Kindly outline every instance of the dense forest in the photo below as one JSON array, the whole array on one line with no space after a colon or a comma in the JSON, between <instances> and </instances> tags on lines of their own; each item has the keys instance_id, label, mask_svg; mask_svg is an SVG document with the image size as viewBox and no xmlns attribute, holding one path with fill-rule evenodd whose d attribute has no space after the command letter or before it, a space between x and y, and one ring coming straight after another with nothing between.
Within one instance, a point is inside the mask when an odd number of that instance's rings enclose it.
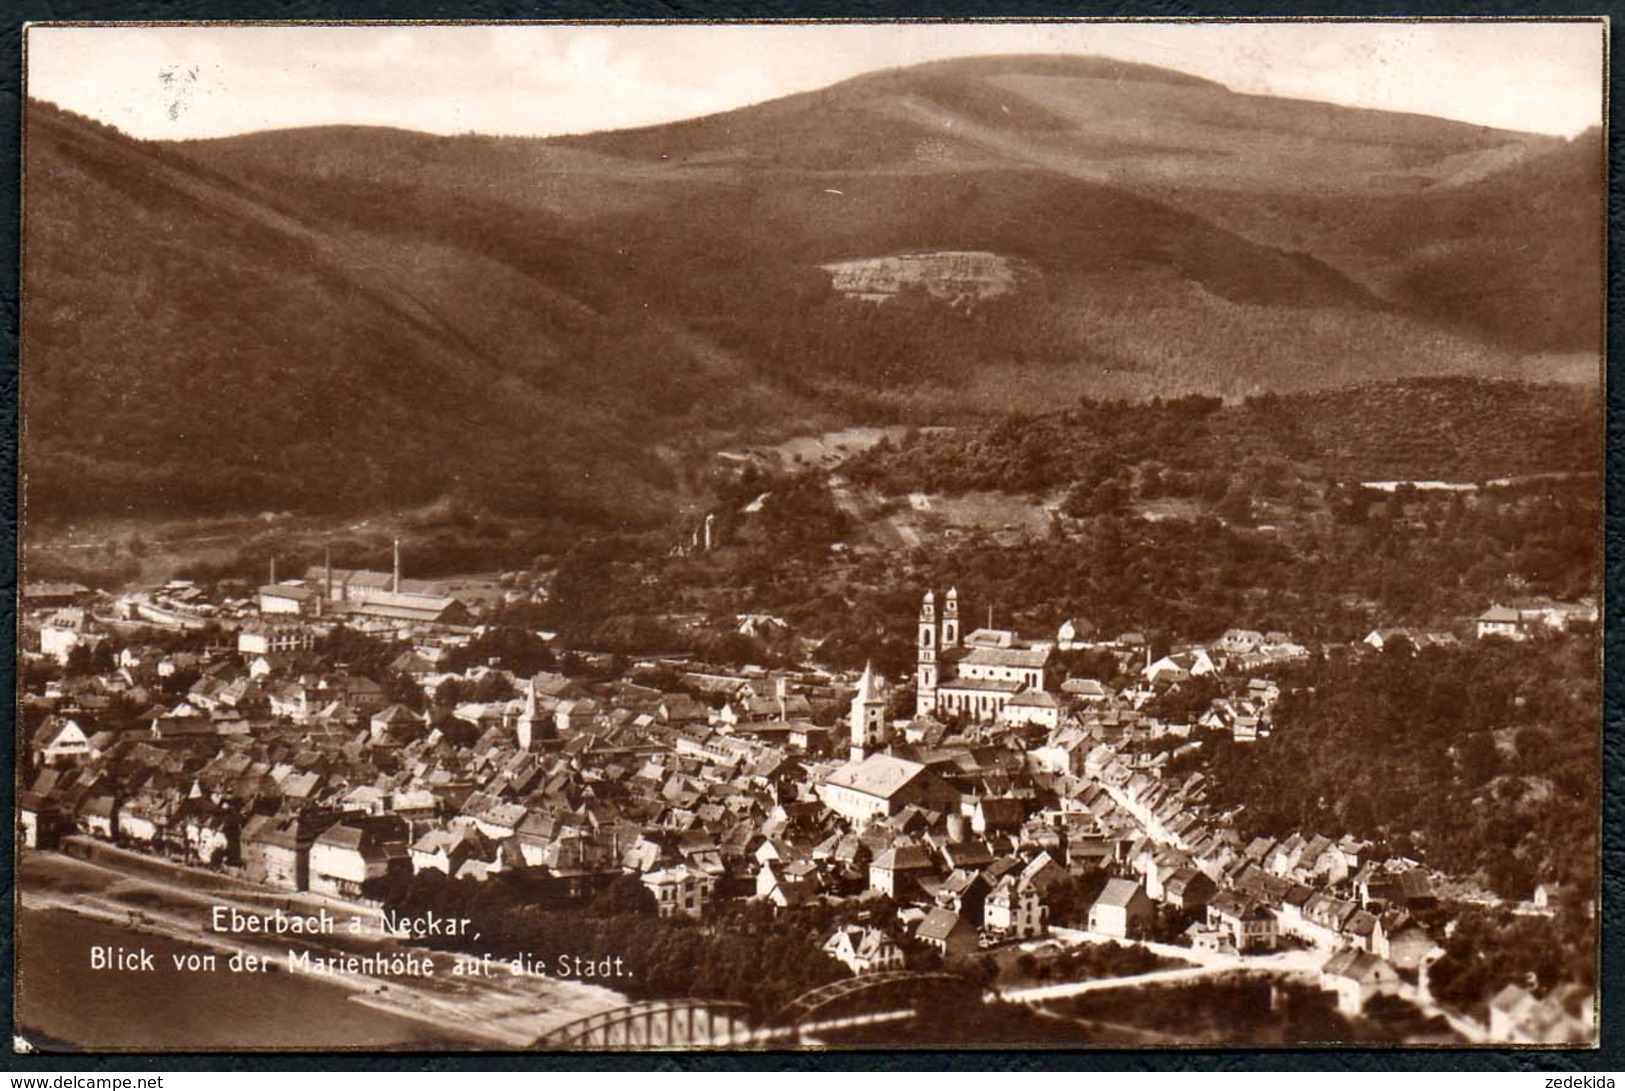
<instances>
[{"instance_id":1,"label":"dense forest","mask_svg":"<svg viewBox=\"0 0 1625 1091\"><path fill-rule=\"evenodd\" d=\"M1019 494L1065 487L1092 489L1134 467L1134 493L1141 497L1223 497L1239 474L1244 485L1267 486L1271 479L1307 474L1326 480L1435 480L1481 482L1514 475L1596 471L1601 444L1599 407L1595 388L1458 377L1367 384L1344 390L1254 396L1228 407L1217 398L1196 395L1139 402L1084 400L1043 415L1013 416L988 427L921 431L899 445L885 441L847 466L850 477L886 492L993 490Z\"/></svg>"},{"instance_id":2,"label":"dense forest","mask_svg":"<svg viewBox=\"0 0 1625 1091\"><path fill-rule=\"evenodd\" d=\"M1355 834L1462 878L1474 878L1505 898L1528 899L1537 883L1560 883L1594 890L1597 877L1597 816L1600 810L1599 725L1600 690L1594 640L1578 635L1517 644L1492 639L1459 651L1416 650L1397 640L1378 657L1344 663L1316 662L1284 678L1289 687L1276 709L1271 737L1245 746L1215 734L1198 750L1175 758L1174 770L1200 769L1208 775L1212 803L1238 808L1237 823L1244 835Z\"/></svg>"},{"instance_id":3,"label":"dense forest","mask_svg":"<svg viewBox=\"0 0 1625 1091\"><path fill-rule=\"evenodd\" d=\"M673 556L670 535L621 533L581 537L560 553L551 602L526 615L584 645L634 652L688 647L723 661L767 663L804 655L806 648L687 624L750 612L778 615L831 666L907 671L912 658L911 619L924 586L958 586L966 613L1040 636L1068 617L1084 617L1102 634L1143 631L1159 643L1212 639L1231 626L1289 631L1303 641L1349 641L1376 627L1412 625L1454 630L1493 602L1515 595L1590 596L1598 587L1600 506L1595 475L1599 436L1591 392L1575 388L1473 380L1426 380L1321 394L1252 399L1234 407L1203 397L1133 404L1087 402L1052 414L884 440L839 467L853 494L839 502L823 472L773 473L753 467L717 484L719 551ZM911 492L954 493L965 489L1032 498L1042 527L1013 532L996 524L921 529L914 543L884 544L878 534ZM1460 490L1364 487L1362 481L1476 482Z\"/></svg>"}]
</instances>

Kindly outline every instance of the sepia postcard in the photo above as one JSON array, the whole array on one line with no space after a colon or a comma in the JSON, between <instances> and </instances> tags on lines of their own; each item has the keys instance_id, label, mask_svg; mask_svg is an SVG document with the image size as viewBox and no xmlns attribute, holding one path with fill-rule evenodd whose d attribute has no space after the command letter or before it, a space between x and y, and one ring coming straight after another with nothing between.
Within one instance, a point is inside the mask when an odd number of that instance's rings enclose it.
<instances>
[{"instance_id":1,"label":"sepia postcard","mask_svg":"<svg viewBox=\"0 0 1625 1091\"><path fill-rule=\"evenodd\" d=\"M350 24L31 24L25 34L14 1039L19 1051L993 1049L1596 1046L1598 1023L1606 20Z\"/></svg>"}]
</instances>

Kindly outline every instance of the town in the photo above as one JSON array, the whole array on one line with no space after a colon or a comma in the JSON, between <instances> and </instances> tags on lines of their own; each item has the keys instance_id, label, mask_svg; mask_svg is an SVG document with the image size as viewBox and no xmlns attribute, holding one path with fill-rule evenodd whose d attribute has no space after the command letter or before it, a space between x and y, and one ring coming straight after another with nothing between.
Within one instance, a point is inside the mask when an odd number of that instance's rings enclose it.
<instances>
[{"instance_id":1,"label":"town","mask_svg":"<svg viewBox=\"0 0 1625 1091\"><path fill-rule=\"evenodd\" d=\"M1142 632L1101 633L1079 616L1042 635L968 624L956 588L921 588L912 628L917 665L908 679L817 666L733 667L686 655L639 658L549 647L555 635L489 624L490 601L464 601L447 583L403 578L399 540L392 572L313 565L299 578L206 589L185 579L113 595L68 582L24 584L20 700L25 741L17 819L24 849L93 858L115 848L289 892L384 909L385 919L448 920L447 927L401 932L435 946L478 929L470 919L398 912L416 882L435 877L465 887L519 875L550 883L561 906L582 905L633 882L640 910L662 920L707 922L741 904L784 915L818 904L839 914L820 944L826 976L962 968L1002 1004L1039 1004L1106 986L1118 974L1064 964L1070 953L1139 950L1143 968L1119 975L1134 984L1258 970L1321 991L1346 1020L1401 1002L1442 1041L1588 1043L1595 1033L1590 984L1505 979L1477 1004L1435 997L1432 982L1467 906L1504 909L1523 920L1595 920L1592 892L1545 880L1511 899L1328 821L1275 836L1243 837L1236 808L1215 800L1200 765L1204 740L1267 747L1301 665L1539 645L1597 625L1596 602L1529 598L1493 602L1451 629L1378 628L1340 645L1236 626L1214 641L1157 649ZM512 648L534 649L550 669L514 669ZM281 909L238 930L270 931L286 920Z\"/></svg>"}]
</instances>

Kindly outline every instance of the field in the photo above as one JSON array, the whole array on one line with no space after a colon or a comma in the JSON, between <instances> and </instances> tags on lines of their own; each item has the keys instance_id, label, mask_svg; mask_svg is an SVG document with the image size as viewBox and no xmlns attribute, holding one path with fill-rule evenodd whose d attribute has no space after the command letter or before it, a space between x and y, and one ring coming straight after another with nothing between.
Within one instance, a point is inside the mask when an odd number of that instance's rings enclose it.
<instances>
[{"instance_id":1,"label":"field","mask_svg":"<svg viewBox=\"0 0 1625 1091\"><path fill-rule=\"evenodd\" d=\"M1049 528L1053 513L1058 509L1059 497L1050 497L1036 502L1030 497L987 491L976 491L953 496L922 493L909 494L909 511L917 529L923 533L939 532L947 535L966 530L986 530L1002 536L1042 535Z\"/></svg>"}]
</instances>

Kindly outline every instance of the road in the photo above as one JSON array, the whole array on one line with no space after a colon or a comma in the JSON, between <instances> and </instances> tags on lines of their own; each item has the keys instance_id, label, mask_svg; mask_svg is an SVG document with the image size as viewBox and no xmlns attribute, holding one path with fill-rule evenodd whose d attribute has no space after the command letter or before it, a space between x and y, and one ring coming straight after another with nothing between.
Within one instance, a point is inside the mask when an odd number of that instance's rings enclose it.
<instances>
[{"instance_id":1,"label":"road","mask_svg":"<svg viewBox=\"0 0 1625 1091\"><path fill-rule=\"evenodd\" d=\"M1283 949L1267 954L1240 955L1217 951L1204 950L1147 940L1120 940L1114 937L1069 928L1051 928L1051 942L1064 946L1074 946L1085 943L1099 944L1122 943L1143 948L1162 957L1175 958L1207 968L1233 970L1262 970L1281 973L1317 973L1330 954L1316 950Z\"/></svg>"},{"instance_id":2,"label":"road","mask_svg":"<svg viewBox=\"0 0 1625 1091\"><path fill-rule=\"evenodd\" d=\"M1123 942L1141 947L1161 956L1181 959L1198 965L1123 977L1101 979L989 992L988 998L1032 1005L1101 990L1200 979L1238 971L1263 972L1315 982L1330 953L1315 949L1285 949L1262 955L1235 955L1214 951L1204 951L1151 941L1122 940L1075 929L1053 928L1050 940L1021 945L1024 950L1036 950L1050 945L1071 946L1087 943ZM1443 1018L1455 1032L1470 1043L1481 1044L1488 1040L1487 1030L1483 1026L1421 995L1414 986L1404 985L1399 995L1417 1007L1425 1016Z\"/></svg>"},{"instance_id":3,"label":"road","mask_svg":"<svg viewBox=\"0 0 1625 1091\"><path fill-rule=\"evenodd\" d=\"M1073 946L1084 944L1124 943L1143 948L1157 955L1196 964L1122 977L1111 977L990 992L989 997L1017 1003L1034 1004L1100 990L1194 980L1242 971L1262 972L1285 976L1314 977L1327 956L1323 952L1293 949L1246 956L1199 950L1151 941L1121 940L1089 932L1060 928L1052 930L1052 940L1024 947L1035 949L1048 945Z\"/></svg>"}]
</instances>

